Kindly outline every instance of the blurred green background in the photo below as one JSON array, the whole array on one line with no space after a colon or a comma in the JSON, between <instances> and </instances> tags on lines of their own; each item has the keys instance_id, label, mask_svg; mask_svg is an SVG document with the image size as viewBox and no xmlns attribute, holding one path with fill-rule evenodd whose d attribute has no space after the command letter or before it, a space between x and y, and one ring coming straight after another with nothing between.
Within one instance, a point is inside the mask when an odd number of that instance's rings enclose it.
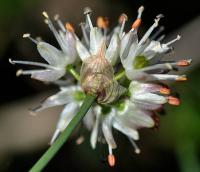
<instances>
[{"instance_id":1,"label":"blurred green background","mask_svg":"<svg viewBox=\"0 0 200 172\"><path fill-rule=\"evenodd\" d=\"M111 26L115 25L120 14L125 13L129 16L128 28L137 15L137 8L141 5L145 6L143 21L139 34L143 34L153 21L154 17L162 12L165 16L161 24L165 25L165 33L168 35L164 41L170 40L175 35L180 33L183 39L175 44L175 53L170 54L168 58L178 59L185 58L192 58L194 62L189 68L180 71L180 73L187 73L189 80L184 83L177 83L171 84L174 94L179 93L182 104L178 107L170 107L166 106L166 112L160 116L160 127L158 131L144 129L140 131L141 135L140 140L138 144L142 151L140 155L135 154L134 150L124 136L115 131L114 133L118 144L118 148L115 152L117 161L117 165L112 169L107 166L104 154L106 147L98 147L96 151L92 150L89 144L89 132L82 130L86 137L86 141L77 147L75 140L80 133L80 131L75 131L73 136L63 147L43 171L111 171L164 172L172 171L177 172L200 172L200 108L199 104L200 100L200 47L200 10L199 6L195 0L185 1L169 1L105 0L46 0L42 1L34 0L0 0L0 75L1 81L0 88L0 171L27 171L43 153L47 149L49 141L56 125L56 121L60 112L63 107L58 107L46 110L35 117L30 116L28 112L28 108L33 107L46 97L57 91L57 87L50 85L46 85L37 81L32 80L28 77L22 77L16 78L15 72L20 66L11 66L8 62L8 58L25 59L39 61L41 60L34 45L28 41L21 38L23 33L29 32L35 37L40 36L49 43L57 45L56 41L44 23L41 13L44 9L52 16L57 13L60 14L61 18L64 22L70 21L74 26L77 33L80 34L79 23L84 20L82 11L85 6L90 6L93 10L93 21L99 15L108 16Z\"/></svg>"}]
</instances>

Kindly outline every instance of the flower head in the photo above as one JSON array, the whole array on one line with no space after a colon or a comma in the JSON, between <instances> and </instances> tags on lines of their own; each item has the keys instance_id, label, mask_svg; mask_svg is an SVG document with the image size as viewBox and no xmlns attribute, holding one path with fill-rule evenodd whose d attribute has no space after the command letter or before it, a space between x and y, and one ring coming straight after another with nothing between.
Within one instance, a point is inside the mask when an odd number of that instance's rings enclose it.
<instances>
[{"instance_id":1,"label":"flower head","mask_svg":"<svg viewBox=\"0 0 200 172\"><path fill-rule=\"evenodd\" d=\"M27 70L23 70L21 69L16 72L17 76L22 75L31 75L32 78L42 81L51 82L55 81L59 79L63 76L65 75L67 65L72 64L76 61L77 55L76 49L75 46L75 36L73 30L69 28L69 26L65 28L63 24L61 22L58 17L58 15L55 16L55 20L57 21L59 27L59 31L56 30L54 26L47 13L43 11L43 14L45 18L45 23L47 24L54 35L59 44L61 48L61 50L60 50L53 46L43 41L32 38L29 33L24 34L22 38L28 38L33 42L36 44L38 52L44 59L48 64L38 62L24 61L19 61L10 59L11 64L20 64L31 65L45 68L46 69Z\"/></svg>"},{"instance_id":2,"label":"flower head","mask_svg":"<svg viewBox=\"0 0 200 172\"><path fill-rule=\"evenodd\" d=\"M59 92L43 101L37 108L33 109L34 113L54 106L65 105L60 117L54 134L50 142L52 144L60 133L66 128L78 110L84 99L86 94L95 94L97 98L95 103L87 113L83 120L83 122L88 130L92 130L90 140L92 148L95 148L98 142L105 140L108 145L108 161L111 167L115 165L115 158L112 151L117 148L117 145L112 132L113 128L126 135L128 139L135 149L136 154L141 152L136 143L139 138L138 130L142 128L148 128L157 127L159 122L155 112L163 107L166 102L176 106L180 104L180 100L170 94L170 90L167 85L161 84L162 80L183 81L187 80L185 75L174 75L167 73L179 67L187 66L191 63L191 59L186 60L172 61L162 60L164 55L172 50L171 44L180 39L179 35L173 40L167 43L160 43L164 36L157 37L163 30L162 26L152 36L152 32L159 26L159 20L164 16L160 14L156 17L153 24L147 31L142 38L138 40L137 32L142 22L142 15L144 8L142 5L138 10L138 15L131 28L127 33L124 30L125 24L128 18L124 13L120 17L117 25L110 33L108 27L109 22L107 18L101 16L97 18L97 26L95 27L92 22L90 16L93 11L89 8L84 8L85 22L80 24L81 29L83 33L83 39L78 38L74 31L73 27L68 23L64 26L56 14L55 19L59 27L59 31L56 30L52 22L46 12L42 12L45 17L45 21L56 38L62 50L60 50L42 41L38 41L30 37L30 34L23 35L35 43L40 54L49 64L34 62L20 61L10 60L11 63L15 63L39 66L47 69L40 70L32 70L24 71L20 70L17 74L31 74L32 78L44 81L57 81L67 73L66 68L69 64L78 65L76 58L79 57L82 62L80 73L80 78L72 66L70 69L71 73L79 81L69 86L61 87ZM103 137L99 133L103 133Z\"/></svg>"}]
</instances>

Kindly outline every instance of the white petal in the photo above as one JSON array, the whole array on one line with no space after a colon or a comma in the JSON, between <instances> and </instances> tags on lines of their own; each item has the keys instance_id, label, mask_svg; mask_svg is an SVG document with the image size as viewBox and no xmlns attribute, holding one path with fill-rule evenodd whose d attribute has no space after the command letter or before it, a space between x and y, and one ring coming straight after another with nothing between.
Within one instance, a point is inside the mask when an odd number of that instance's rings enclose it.
<instances>
[{"instance_id":1,"label":"white petal","mask_svg":"<svg viewBox=\"0 0 200 172\"><path fill-rule=\"evenodd\" d=\"M33 78L41 81L48 82L52 82L57 80L62 77L65 73L65 71L63 70L51 70L47 69L45 70L37 71L33 71L31 74L31 78Z\"/></svg>"},{"instance_id":2,"label":"white petal","mask_svg":"<svg viewBox=\"0 0 200 172\"><path fill-rule=\"evenodd\" d=\"M126 123L125 123L119 119L115 118L115 120L113 122L113 127L129 137L130 137L135 140L138 140L139 139L139 135L137 130L129 127L127 127Z\"/></svg>"},{"instance_id":3,"label":"white petal","mask_svg":"<svg viewBox=\"0 0 200 172\"><path fill-rule=\"evenodd\" d=\"M98 28L92 28L90 32L90 52L92 55L96 55L102 43L103 36L102 35L102 34Z\"/></svg>"},{"instance_id":4,"label":"white petal","mask_svg":"<svg viewBox=\"0 0 200 172\"><path fill-rule=\"evenodd\" d=\"M127 57L130 50L129 50L132 44L133 45L137 45L138 43L137 31L135 29L134 31L130 31L126 34L124 36L121 41L120 51L120 55L121 59L125 59Z\"/></svg>"},{"instance_id":5,"label":"white petal","mask_svg":"<svg viewBox=\"0 0 200 172\"><path fill-rule=\"evenodd\" d=\"M56 66L60 66L58 65L62 64L64 59L63 60L64 54L63 55L62 51L59 50L53 46L45 42L39 42L37 45L37 47L38 51L43 58L51 65Z\"/></svg>"},{"instance_id":6,"label":"white petal","mask_svg":"<svg viewBox=\"0 0 200 172\"><path fill-rule=\"evenodd\" d=\"M139 102L145 102L157 104L163 104L167 102L167 98L166 97L151 93L145 93L137 94L133 93L131 96L131 101L135 102L133 101L135 100Z\"/></svg>"},{"instance_id":7,"label":"white petal","mask_svg":"<svg viewBox=\"0 0 200 172\"><path fill-rule=\"evenodd\" d=\"M151 111L142 110L138 108L135 104L129 101L126 103L128 107L126 111L123 114L119 115L118 114L117 122L120 123L125 126L131 128L136 129L145 127L150 128L154 126L154 121L151 116L152 115Z\"/></svg>"},{"instance_id":8,"label":"white petal","mask_svg":"<svg viewBox=\"0 0 200 172\"><path fill-rule=\"evenodd\" d=\"M57 129L58 129L62 132L68 125L73 118L76 114L78 110L79 106L77 103L72 102L68 104L64 107L64 108L60 115L60 118L57 125Z\"/></svg>"},{"instance_id":9,"label":"white petal","mask_svg":"<svg viewBox=\"0 0 200 172\"><path fill-rule=\"evenodd\" d=\"M83 119L83 122L85 126L86 126L88 130L91 130L94 125L95 121L94 120L94 114L92 108L90 108L90 109L87 113Z\"/></svg>"},{"instance_id":10,"label":"white petal","mask_svg":"<svg viewBox=\"0 0 200 172\"><path fill-rule=\"evenodd\" d=\"M151 92L151 93L155 92L159 92L159 90L163 87L157 84L143 83L136 81L132 81L129 86L129 91L132 93L138 93L136 94L141 93Z\"/></svg>"},{"instance_id":11,"label":"white petal","mask_svg":"<svg viewBox=\"0 0 200 172\"><path fill-rule=\"evenodd\" d=\"M68 30L66 33L62 35L63 43L64 41L65 50L66 51L64 51L67 56L66 58L68 58L65 60L69 61L70 64L74 63L77 57L76 44L76 42L74 34L72 32L68 32Z\"/></svg>"},{"instance_id":12,"label":"white petal","mask_svg":"<svg viewBox=\"0 0 200 172\"><path fill-rule=\"evenodd\" d=\"M112 121L115 114L116 113L114 109L112 109L112 111L108 114L107 115L103 121L102 126L102 130L105 138L109 146L113 149L115 149L117 146L115 141L113 137L112 130Z\"/></svg>"},{"instance_id":13,"label":"white petal","mask_svg":"<svg viewBox=\"0 0 200 172\"><path fill-rule=\"evenodd\" d=\"M144 51L144 54L143 55L149 59L153 58L157 53L165 53L169 51L170 49L169 47L163 44L164 45L159 44L161 43L157 41L151 41L151 42Z\"/></svg>"},{"instance_id":14,"label":"white petal","mask_svg":"<svg viewBox=\"0 0 200 172\"><path fill-rule=\"evenodd\" d=\"M134 105L135 103L137 107L141 109L148 110L156 110L161 108L163 106L160 104L156 104L144 102L135 102L134 100Z\"/></svg>"},{"instance_id":15,"label":"white petal","mask_svg":"<svg viewBox=\"0 0 200 172\"><path fill-rule=\"evenodd\" d=\"M90 141L92 148L95 149L96 147L97 140L99 127L100 113L97 113L96 116L96 120L91 134Z\"/></svg>"},{"instance_id":16,"label":"white petal","mask_svg":"<svg viewBox=\"0 0 200 172\"><path fill-rule=\"evenodd\" d=\"M119 53L118 55L119 51L119 39L118 34L114 33L112 37L109 45L106 52L106 57L110 63L114 66L116 63L118 59Z\"/></svg>"},{"instance_id":17,"label":"white petal","mask_svg":"<svg viewBox=\"0 0 200 172\"><path fill-rule=\"evenodd\" d=\"M41 107L35 110L35 112L38 112L47 108L60 105L66 104L73 100L72 95L71 97L68 90L66 91L67 90L63 90L61 91L56 94L49 97L42 103Z\"/></svg>"},{"instance_id":18,"label":"white petal","mask_svg":"<svg viewBox=\"0 0 200 172\"><path fill-rule=\"evenodd\" d=\"M92 56L91 55L87 49L80 41L81 40L77 40L76 43L76 48L79 55L82 61L85 61L88 57Z\"/></svg>"},{"instance_id":19,"label":"white petal","mask_svg":"<svg viewBox=\"0 0 200 172\"><path fill-rule=\"evenodd\" d=\"M150 75L146 73L139 70L135 70L131 68L127 68L126 70L125 68L126 76L127 76L129 80L140 80L145 81L145 79Z\"/></svg>"},{"instance_id":20,"label":"white petal","mask_svg":"<svg viewBox=\"0 0 200 172\"><path fill-rule=\"evenodd\" d=\"M60 134L60 130L58 129L56 129L51 139L50 144L51 146L53 144L59 135Z\"/></svg>"}]
</instances>

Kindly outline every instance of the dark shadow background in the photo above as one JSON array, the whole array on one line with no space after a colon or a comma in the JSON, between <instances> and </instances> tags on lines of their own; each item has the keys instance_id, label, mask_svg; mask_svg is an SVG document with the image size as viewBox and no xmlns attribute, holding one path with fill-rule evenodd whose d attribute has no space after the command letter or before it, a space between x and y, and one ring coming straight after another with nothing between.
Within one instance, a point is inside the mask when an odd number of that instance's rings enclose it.
<instances>
[{"instance_id":1,"label":"dark shadow background","mask_svg":"<svg viewBox=\"0 0 200 172\"><path fill-rule=\"evenodd\" d=\"M110 26L114 26L117 22L118 17L122 12L127 14L129 18L127 29L134 20L137 14L137 9L140 5L144 5L145 9L143 17L143 23L138 34L142 35L153 22L154 17L158 14L163 13L165 17L160 24L165 26L165 33L169 35L173 34L182 29L183 30L189 23L194 22L198 19L196 25L200 27L200 8L196 0L184 1L158 1L118 0L51 0L38 1L12 0L0 0L0 77L1 81L0 88L0 108L13 109L17 119L18 112L14 108L11 103L20 102L25 111L27 108L23 106L23 101L28 102L32 96L43 94L50 95L49 92L56 92L57 88L54 86L45 84L32 80L28 77L16 77L15 73L19 66L13 66L8 63L8 58L23 59L37 61L41 60L34 45L30 42L21 38L23 33L30 32L34 37L41 36L44 40L56 46L57 44L53 36L43 22L43 18L40 13L45 9L52 16L57 13L59 13L63 21L70 21L74 26L79 36L80 30L78 24L85 19L81 10L86 6L90 6L93 10L93 22L98 15L109 16ZM150 130L142 130L139 145L142 151L140 155L135 154L133 149L124 136L117 132L115 132L118 148L115 152L117 164L113 169L109 168L105 162L104 164L106 146L100 145L94 152L89 145L89 134L85 129L86 141L78 147L75 143L75 135L67 142L47 166L44 171L57 171L61 172L68 171L132 171L143 172L148 170L150 172L166 172L170 171L179 172L197 172L200 168L199 164L200 158L200 125L200 109L199 105L200 99L200 72L198 62L199 54L195 53L196 64L186 71L190 78L187 83L177 84L173 85L175 91L180 92L183 103L179 108L171 108L167 107L167 115L161 117L161 129L157 132ZM0 151L0 171L27 171L43 153L47 148L47 144L52 133L48 133L44 141L36 146L37 142L29 143L30 149L25 151L12 151L9 146L9 151ZM14 144L17 138L17 133L14 133L15 137L9 138L10 126L17 124L14 119L12 124L1 122L2 128L1 142L6 139ZM48 116L38 129L38 131L45 132L45 127L55 126L56 119L52 120L54 124L48 125ZM186 39L184 43L194 52L199 52L200 39L196 46L191 46L192 42L187 42ZM0 119L3 121L4 115L0 109ZM193 31L186 33L195 37L195 33ZM31 129L32 130L38 127L36 123ZM181 58L194 58L192 57L178 57ZM8 148L1 147L3 150ZM51 132L55 129L52 127ZM26 139L26 134L23 138ZM31 147L35 148L32 151ZM37 98L38 101L42 100Z\"/></svg>"}]
</instances>

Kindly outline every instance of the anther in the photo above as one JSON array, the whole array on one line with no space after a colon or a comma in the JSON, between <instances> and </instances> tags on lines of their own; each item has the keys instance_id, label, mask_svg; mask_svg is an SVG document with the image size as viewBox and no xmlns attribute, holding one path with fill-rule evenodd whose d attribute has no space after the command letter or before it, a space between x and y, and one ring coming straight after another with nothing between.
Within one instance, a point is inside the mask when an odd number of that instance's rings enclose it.
<instances>
[{"instance_id":1,"label":"anther","mask_svg":"<svg viewBox=\"0 0 200 172\"><path fill-rule=\"evenodd\" d=\"M184 75L182 75L178 77L174 80L179 81L186 81L187 79L188 78Z\"/></svg>"},{"instance_id":2,"label":"anther","mask_svg":"<svg viewBox=\"0 0 200 172\"><path fill-rule=\"evenodd\" d=\"M118 20L118 21L121 25L123 22L128 20L128 16L127 15L123 13L124 14L121 14Z\"/></svg>"},{"instance_id":3,"label":"anther","mask_svg":"<svg viewBox=\"0 0 200 172\"><path fill-rule=\"evenodd\" d=\"M21 75L23 72L22 68L21 70L20 68L16 73L16 75L17 77Z\"/></svg>"},{"instance_id":4,"label":"anther","mask_svg":"<svg viewBox=\"0 0 200 172\"><path fill-rule=\"evenodd\" d=\"M193 59L189 59L187 60L181 60L177 61L176 65L177 63L177 66L187 66L191 64L192 60Z\"/></svg>"},{"instance_id":5,"label":"anther","mask_svg":"<svg viewBox=\"0 0 200 172\"><path fill-rule=\"evenodd\" d=\"M38 41L35 39L31 37L30 33L25 33L25 35L24 33L22 37L24 38L28 38L29 39L36 44L38 44Z\"/></svg>"},{"instance_id":6,"label":"anther","mask_svg":"<svg viewBox=\"0 0 200 172\"><path fill-rule=\"evenodd\" d=\"M9 58L9 63L11 63L12 65L16 65L15 64L11 58Z\"/></svg>"},{"instance_id":7,"label":"anther","mask_svg":"<svg viewBox=\"0 0 200 172\"><path fill-rule=\"evenodd\" d=\"M108 162L111 167L114 167L115 165L115 156L113 154L109 154L108 157Z\"/></svg>"},{"instance_id":8,"label":"anther","mask_svg":"<svg viewBox=\"0 0 200 172\"><path fill-rule=\"evenodd\" d=\"M178 98L171 96L168 97L168 102L169 104L177 106L180 105L180 100Z\"/></svg>"},{"instance_id":9,"label":"anther","mask_svg":"<svg viewBox=\"0 0 200 172\"><path fill-rule=\"evenodd\" d=\"M86 15L87 20L90 27L91 30L93 27L92 22L90 16L90 15L92 12L92 10L88 7L87 6L84 10L84 14Z\"/></svg>"},{"instance_id":10,"label":"anther","mask_svg":"<svg viewBox=\"0 0 200 172\"><path fill-rule=\"evenodd\" d=\"M76 144L79 145L83 143L85 139L83 136L81 136L76 140Z\"/></svg>"},{"instance_id":11,"label":"anther","mask_svg":"<svg viewBox=\"0 0 200 172\"><path fill-rule=\"evenodd\" d=\"M26 38L30 37L30 33L24 33L26 34L22 34L24 35L21 37Z\"/></svg>"},{"instance_id":12,"label":"anther","mask_svg":"<svg viewBox=\"0 0 200 172\"><path fill-rule=\"evenodd\" d=\"M166 95L170 94L170 89L166 88L167 87L163 87L159 90L161 94L165 94Z\"/></svg>"},{"instance_id":13,"label":"anther","mask_svg":"<svg viewBox=\"0 0 200 172\"><path fill-rule=\"evenodd\" d=\"M73 32L74 34L74 29L72 25L68 22L65 24L66 29L70 32Z\"/></svg>"},{"instance_id":14,"label":"anther","mask_svg":"<svg viewBox=\"0 0 200 172\"><path fill-rule=\"evenodd\" d=\"M43 11L42 14L44 17L48 19L49 17L46 11Z\"/></svg>"},{"instance_id":15,"label":"anther","mask_svg":"<svg viewBox=\"0 0 200 172\"><path fill-rule=\"evenodd\" d=\"M107 27L108 22L105 20L106 19L101 16L97 18L97 25L99 28L106 29Z\"/></svg>"},{"instance_id":16,"label":"anther","mask_svg":"<svg viewBox=\"0 0 200 172\"><path fill-rule=\"evenodd\" d=\"M137 18L141 18L142 13L144 10L144 6L140 6L138 10L138 14Z\"/></svg>"},{"instance_id":17,"label":"anther","mask_svg":"<svg viewBox=\"0 0 200 172\"><path fill-rule=\"evenodd\" d=\"M85 15L93 13L92 12L92 11L89 7L85 7L84 9L84 13Z\"/></svg>"}]
</instances>

